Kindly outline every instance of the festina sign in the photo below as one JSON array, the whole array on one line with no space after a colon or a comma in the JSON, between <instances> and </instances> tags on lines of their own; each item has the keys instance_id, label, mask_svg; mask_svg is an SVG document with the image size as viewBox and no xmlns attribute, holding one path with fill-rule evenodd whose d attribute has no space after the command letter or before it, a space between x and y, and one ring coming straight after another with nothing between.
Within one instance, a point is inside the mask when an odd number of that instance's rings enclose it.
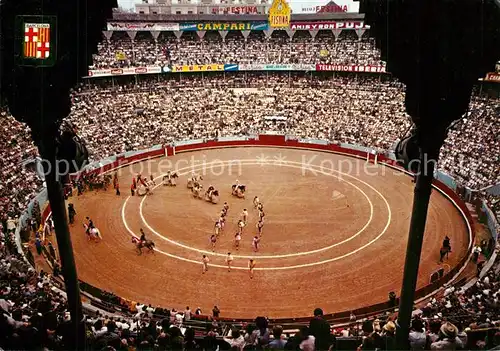
<instances>
[{"instance_id":1,"label":"festina sign","mask_svg":"<svg viewBox=\"0 0 500 351\"><path fill-rule=\"evenodd\" d=\"M230 6L226 7L216 7L212 8L212 13L215 14L258 14L258 11L256 6Z\"/></svg>"},{"instance_id":2,"label":"festina sign","mask_svg":"<svg viewBox=\"0 0 500 351\"><path fill-rule=\"evenodd\" d=\"M347 5L340 6L335 4L336 5L315 6L308 7L302 8L302 12L327 13L337 13L348 12L348 8Z\"/></svg>"}]
</instances>

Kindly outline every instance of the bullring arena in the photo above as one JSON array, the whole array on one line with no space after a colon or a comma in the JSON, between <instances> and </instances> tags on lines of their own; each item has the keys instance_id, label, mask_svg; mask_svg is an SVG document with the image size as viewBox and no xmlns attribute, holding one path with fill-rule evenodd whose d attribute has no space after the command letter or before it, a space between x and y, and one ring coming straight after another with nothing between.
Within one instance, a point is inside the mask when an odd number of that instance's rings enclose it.
<instances>
[{"instance_id":1,"label":"bullring arena","mask_svg":"<svg viewBox=\"0 0 500 351\"><path fill-rule=\"evenodd\" d=\"M330 145L307 144L296 141L285 141L285 136L260 136L255 140L181 145L134 156L131 164L122 159L103 167L104 171L116 167L122 196L116 196L113 190L87 192L71 199L79 216L71 229L79 280L127 299L165 307L198 306L207 311L217 304L223 317L252 318L256 315L266 315L271 318L297 318L307 316L319 305L328 313L358 310L368 306L386 302L390 291L400 292L412 202L413 180L381 155L375 165L373 154L367 164L366 153ZM466 264L472 241L472 233L459 200L438 183L432 195L419 273L417 289L428 288L430 275L443 267L448 282ZM220 191L220 201L217 205L193 197L186 186L187 178L194 172L202 175L205 190L211 185ZM132 177L154 175L156 185L149 196L129 196ZM256 233L257 211L251 201L257 195L265 208L264 226L258 252L254 252L251 243ZM222 204L227 201L229 209L226 225L213 251L209 241ZM131 241L131 236L139 236L141 227L156 246L155 252L138 255ZM81 223L88 215L102 234L102 241L96 243L88 241ZM244 207L250 213L239 250L234 247L237 222ZM445 234L450 237L453 250L444 264L439 264L439 251ZM176 187L162 186L162 177L170 169L179 173ZM237 180L248 188L244 199L231 196L231 186ZM202 274L201 255L207 255L210 260L208 273ZM257 263L254 279L249 278L248 261L252 258ZM234 256L233 269L229 273L224 259L229 251Z\"/></svg>"}]
</instances>

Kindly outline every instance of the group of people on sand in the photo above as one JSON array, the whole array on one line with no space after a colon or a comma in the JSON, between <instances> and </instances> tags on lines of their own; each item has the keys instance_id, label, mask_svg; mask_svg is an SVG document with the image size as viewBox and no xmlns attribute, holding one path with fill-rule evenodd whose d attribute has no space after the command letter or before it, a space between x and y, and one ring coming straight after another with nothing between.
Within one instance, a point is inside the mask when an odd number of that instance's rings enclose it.
<instances>
[{"instance_id":1,"label":"group of people on sand","mask_svg":"<svg viewBox=\"0 0 500 351\"><path fill-rule=\"evenodd\" d=\"M258 212L258 222L256 223L257 235L254 236L252 240L252 247L254 252L258 252L259 248L259 244L262 236L263 230L265 213L264 212L263 205L257 196L254 197L254 207ZM213 252L215 250L216 244L219 237L223 232L228 214L229 209L229 205L225 202L217 220L215 221L214 228L214 232L210 238L210 244ZM249 213L245 207L240 214L237 224L237 230L234 236L234 246L236 250L239 250L240 244L244 230L248 223Z\"/></svg>"},{"instance_id":2,"label":"group of people on sand","mask_svg":"<svg viewBox=\"0 0 500 351\"><path fill-rule=\"evenodd\" d=\"M265 215L264 211L264 207L258 196L255 196L253 201L254 209L258 211L258 220L256 226L257 233L252 240L252 247L254 252L258 252L259 248L259 244L263 233L264 219ZM229 206L227 202L225 202L220 212L218 220L215 221L214 228L214 232L210 237L210 244L213 252L215 250L216 244L219 236L223 233L229 210ZM234 238L234 246L236 250L239 250L244 230L248 223L249 215L247 208L244 208L240 214L237 224L237 229ZM207 255L203 255L202 260L203 267L202 272L203 274L207 272L208 268L209 259ZM229 251L225 261L229 272L231 271L232 263L234 259ZM256 264L254 259L250 259L248 265L251 278L253 278L253 274Z\"/></svg>"},{"instance_id":3,"label":"group of people on sand","mask_svg":"<svg viewBox=\"0 0 500 351\"><path fill-rule=\"evenodd\" d=\"M202 274L205 274L208 270L209 263L210 261L207 255L203 255L202 258ZM254 271L256 266L256 261L253 259L249 259L248 266L250 278L253 279L254 275ZM232 252L228 252L225 261L228 268L228 272L231 272L232 264L234 260L234 258L231 253Z\"/></svg>"},{"instance_id":4,"label":"group of people on sand","mask_svg":"<svg viewBox=\"0 0 500 351\"><path fill-rule=\"evenodd\" d=\"M138 196L151 195L152 193L152 187L156 185L156 183L152 174L150 175L149 180L145 175L144 178L141 174L137 174L137 176L133 177L131 186L130 191L131 189L131 196L137 195Z\"/></svg>"}]
</instances>

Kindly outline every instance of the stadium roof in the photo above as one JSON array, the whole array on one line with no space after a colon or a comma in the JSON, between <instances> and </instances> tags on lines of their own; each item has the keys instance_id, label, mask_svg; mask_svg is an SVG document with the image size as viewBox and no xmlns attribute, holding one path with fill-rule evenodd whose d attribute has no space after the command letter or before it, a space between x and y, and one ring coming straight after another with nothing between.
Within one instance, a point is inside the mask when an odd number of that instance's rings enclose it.
<instances>
[{"instance_id":1,"label":"stadium roof","mask_svg":"<svg viewBox=\"0 0 500 351\"><path fill-rule=\"evenodd\" d=\"M114 12L112 20L117 21L144 22L181 22L185 21L194 22L198 21L213 22L219 21L228 22L255 21L268 21L268 15L224 15L202 14L188 14L184 15L172 14L142 14L134 13ZM354 13L314 13L308 14L302 13L300 14L292 14L291 21L317 21L340 20L364 20L364 14Z\"/></svg>"}]
</instances>

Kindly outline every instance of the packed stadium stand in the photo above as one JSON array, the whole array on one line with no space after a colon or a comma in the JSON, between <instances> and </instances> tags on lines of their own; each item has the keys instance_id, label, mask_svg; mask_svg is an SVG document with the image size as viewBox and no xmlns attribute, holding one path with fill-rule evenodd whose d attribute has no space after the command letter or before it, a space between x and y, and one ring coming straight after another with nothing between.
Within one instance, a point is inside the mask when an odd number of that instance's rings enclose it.
<instances>
[{"instance_id":1,"label":"packed stadium stand","mask_svg":"<svg viewBox=\"0 0 500 351\"><path fill-rule=\"evenodd\" d=\"M309 138L374 147L382 153L389 152L412 124L404 110L405 87L389 75L345 73L340 74L301 72L216 72L208 74L171 74L92 79L75 88L72 97L73 105L68 120L78 127L80 136L86 141L93 162L126 151L143 149L159 144L168 144L179 140L249 135L270 131ZM352 315L350 322L330 328L321 311L311 311L311 322L279 326L259 317L248 323L235 322L219 318L220 311L176 310L166 306L159 307L124 300L114 294L94 288L100 303L100 312L88 311L85 322L90 348L98 350L156 349L161 350L248 350L274 348L313 350L344 349L391 349L395 333L395 325L389 313L363 320ZM37 349L64 350L68 333L69 317L58 269L51 273L34 270L17 251L14 235L19 217L26 209L28 204L43 187L43 182L25 163L38 155L27 127L14 119L4 106L0 114L2 137L0 141L0 211L2 227L0 238L0 347L4 349ZM261 32L253 32L246 38L239 33L230 33L223 39L218 32L207 32L202 40L193 32L185 32L179 39L170 32L162 32L156 41L149 33L139 32L133 41L123 32L117 32L100 44L91 69L164 65L280 63L385 65L380 61L380 54L367 34L360 38L352 31L342 31L337 39L331 32L320 32L314 39L306 32L297 32L291 40L285 31L277 31L267 40ZM500 265L496 264L468 290L450 287L418 308L410 336L412 349L486 349L500 345L499 326ZM439 168L454 178L459 185L477 190L500 183L499 157L500 153L500 100L478 92L472 98L469 112L451 128L440 156ZM43 222L36 209L22 231L34 234ZM500 213L499 198L482 193L491 208ZM286 116L286 123L277 125L266 120L266 116ZM35 247L42 248L37 237Z\"/></svg>"},{"instance_id":2,"label":"packed stadium stand","mask_svg":"<svg viewBox=\"0 0 500 351\"><path fill-rule=\"evenodd\" d=\"M184 65L226 63L246 64L255 63L283 64L296 63L354 64L369 65L381 65L380 54L375 47L373 38L369 38L367 33L360 39L354 31L344 30L335 38L331 31L320 31L314 39L308 31L299 31L290 39L286 31L275 31L269 38L265 38L264 32L253 31L246 39L240 32L231 32L223 39L218 32L207 32L201 40L195 32L186 32L178 39L170 32L162 32L156 41L150 33L146 34L140 33L133 40L124 32L114 32L110 39L105 39L99 46L99 50L94 59L94 65L90 68L117 68L153 65ZM119 56L117 61L117 52Z\"/></svg>"}]
</instances>

